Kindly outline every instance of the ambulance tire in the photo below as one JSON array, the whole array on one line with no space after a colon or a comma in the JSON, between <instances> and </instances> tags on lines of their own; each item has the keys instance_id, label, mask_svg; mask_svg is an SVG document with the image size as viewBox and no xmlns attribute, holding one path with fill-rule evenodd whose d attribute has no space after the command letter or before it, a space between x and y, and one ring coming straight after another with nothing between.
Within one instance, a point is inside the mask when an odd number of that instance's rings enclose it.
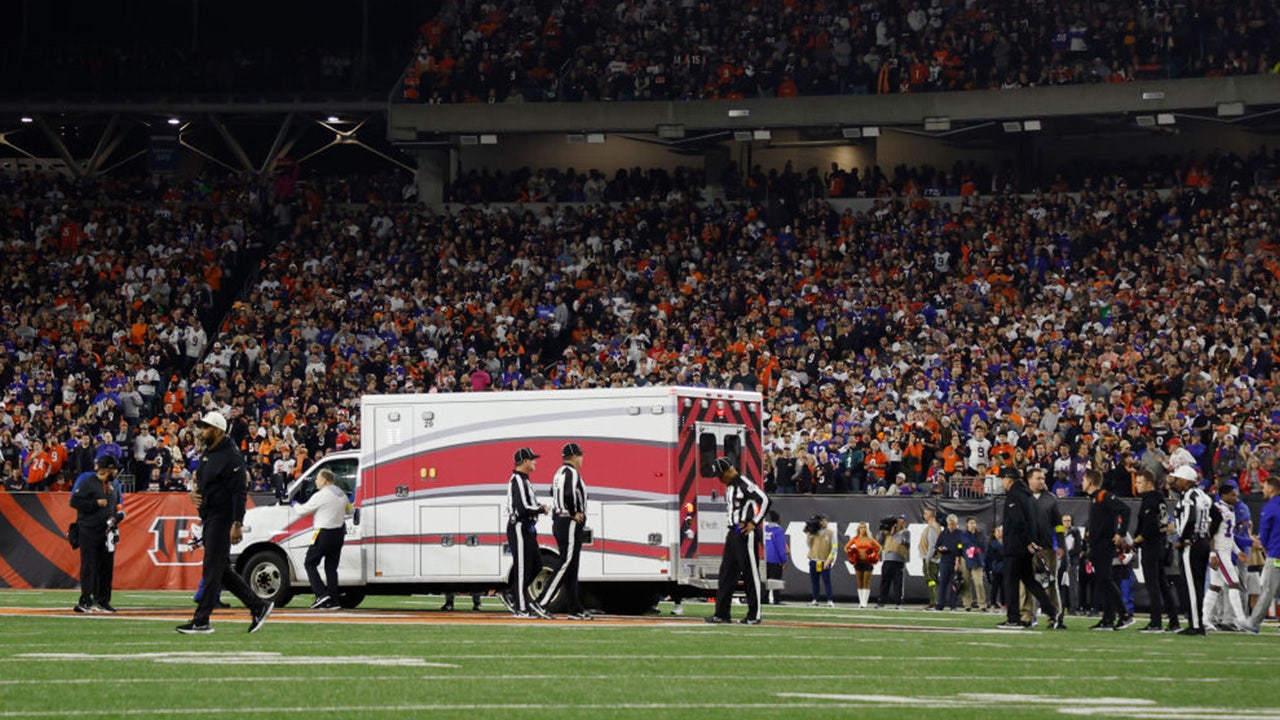
<instances>
[{"instance_id":1,"label":"ambulance tire","mask_svg":"<svg viewBox=\"0 0 1280 720\"><path fill-rule=\"evenodd\" d=\"M243 566L241 574L256 595L264 600L273 601L276 607L283 607L292 599L293 595L290 585L290 576L287 561L281 553L271 550L264 550L253 554Z\"/></svg>"},{"instance_id":2,"label":"ambulance tire","mask_svg":"<svg viewBox=\"0 0 1280 720\"><path fill-rule=\"evenodd\" d=\"M535 598L540 597L543 591L560 564L560 558L557 552L546 548L540 548L542 568L535 576L530 586L530 595ZM560 593L558 592L545 609L553 613L564 612L563 604L560 599Z\"/></svg>"}]
</instances>

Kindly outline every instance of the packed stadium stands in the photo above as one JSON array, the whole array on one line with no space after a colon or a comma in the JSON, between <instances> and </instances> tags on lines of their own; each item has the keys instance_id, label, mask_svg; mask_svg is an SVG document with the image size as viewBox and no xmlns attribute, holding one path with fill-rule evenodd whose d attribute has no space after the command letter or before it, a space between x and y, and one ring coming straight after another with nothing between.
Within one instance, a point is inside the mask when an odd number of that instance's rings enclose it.
<instances>
[{"instance_id":1,"label":"packed stadium stands","mask_svg":"<svg viewBox=\"0 0 1280 720\"><path fill-rule=\"evenodd\" d=\"M403 79L401 100L412 102L547 102L722 99L1003 89L1085 83L1115 83L1141 79L1226 76L1276 72L1276 3L1226 0L1148 1L1131 3L1046 1L1032 4L994 0L912 0L904 2L734 2L729 0L605 3L577 1L556 3L444 2L437 16L421 26L416 51Z\"/></svg>"}]
</instances>

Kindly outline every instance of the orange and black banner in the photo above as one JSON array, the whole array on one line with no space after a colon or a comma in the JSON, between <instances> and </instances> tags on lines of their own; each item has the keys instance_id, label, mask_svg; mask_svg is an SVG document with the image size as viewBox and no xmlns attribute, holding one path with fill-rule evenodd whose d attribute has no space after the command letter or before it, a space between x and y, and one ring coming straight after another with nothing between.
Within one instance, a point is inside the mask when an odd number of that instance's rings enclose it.
<instances>
[{"instance_id":1,"label":"orange and black banner","mask_svg":"<svg viewBox=\"0 0 1280 720\"><path fill-rule=\"evenodd\" d=\"M139 493L125 495L126 518L120 525L120 540L117 546L113 587L122 590L194 590L199 581L204 550L187 548L187 539L200 521L186 494L156 493ZM76 519L76 511L69 506L70 493L46 493L0 493L0 588L29 588L66 589L78 587L80 553L72 549L66 539L66 528Z\"/></svg>"}]
</instances>

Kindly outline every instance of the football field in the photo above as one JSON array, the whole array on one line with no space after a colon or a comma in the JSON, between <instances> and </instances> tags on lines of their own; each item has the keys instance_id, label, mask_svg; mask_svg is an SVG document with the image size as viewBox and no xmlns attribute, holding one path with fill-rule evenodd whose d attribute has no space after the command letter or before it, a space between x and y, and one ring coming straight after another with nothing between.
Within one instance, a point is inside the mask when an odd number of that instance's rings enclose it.
<instances>
[{"instance_id":1,"label":"football field","mask_svg":"<svg viewBox=\"0 0 1280 720\"><path fill-rule=\"evenodd\" d=\"M591 621L515 620L491 597L477 614L466 595L458 597L459 612L442 613L438 596L370 598L357 610L309 612L302 598L276 612L258 633L247 635L248 613L238 606L214 614L212 635L184 636L173 629L189 618L192 606L187 593L116 592L117 615L72 614L75 592L3 590L0 594L0 715L5 718L556 718L809 718L817 716L872 718L965 718L1066 717L1191 719L1280 718L1280 633L1269 623L1260 636L1222 632L1203 637L1139 634L1140 623L1123 632L1089 632L1090 618L1069 618L1067 631L994 629L1001 616L982 613L811 608L798 603L766 608L764 626L707 626L708 604L689 601L684 618L664 613L637 618L601 616Z\"/></svg>"}]
</instances>

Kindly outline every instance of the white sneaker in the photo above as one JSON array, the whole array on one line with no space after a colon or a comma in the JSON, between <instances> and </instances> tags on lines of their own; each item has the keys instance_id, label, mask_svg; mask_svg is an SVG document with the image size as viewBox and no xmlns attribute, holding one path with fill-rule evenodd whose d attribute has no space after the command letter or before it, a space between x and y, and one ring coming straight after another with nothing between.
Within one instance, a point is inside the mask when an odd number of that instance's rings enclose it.
<instances>
[{"instance_id":1,"label":"white sneaker","mask_svg":"<svg viewBox=\"0 0 1280 720\"><path fill-rule=\"evenodd\" d=\"M684 616L684 609L682 603L677 603L672 606L671 614L675 616Z\"/></svg>"},{"instance_id":2,"label":"white sneaker","mask_svg":"<svg viewBox=\"0 0 1280 720\"><path fill-rule=\"evenodd\" d=\"M810 607L818 607L818 601L816 600L812 600L809 604Z\"/></svg>"},{"instance_id":3,"label":"white sneaker","mask_svg":"<svg viewBox=\"0 0 1280 720\"><path fill-rule=\"evenodd\" d=\"M835 608L834 602L829 600L828 602L827 600L826 607L829 608Z\"/></svg>"}]
</instances>

